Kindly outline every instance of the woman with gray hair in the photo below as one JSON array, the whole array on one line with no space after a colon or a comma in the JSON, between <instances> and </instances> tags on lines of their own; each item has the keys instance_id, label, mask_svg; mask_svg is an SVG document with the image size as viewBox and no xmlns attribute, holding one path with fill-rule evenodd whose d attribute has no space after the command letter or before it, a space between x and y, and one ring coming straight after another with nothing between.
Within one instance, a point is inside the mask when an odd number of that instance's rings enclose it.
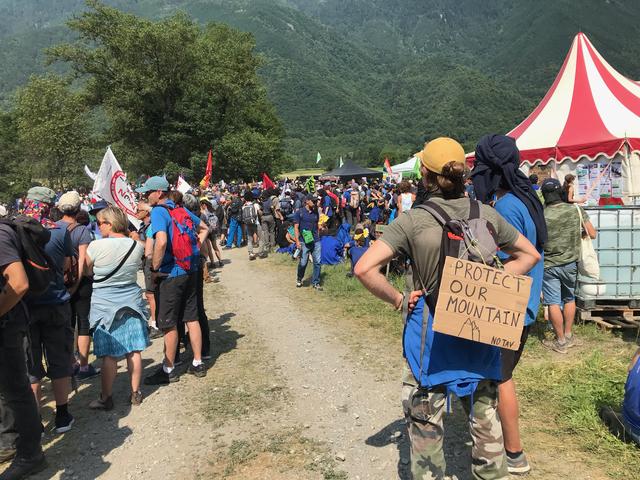
<instances>
[{"instance_id":1,"label":"woman with gray hair","mask_svg":"<svg viewBox=\"0 0 640 480\"><path fill-rule=\"evenodd\" d=\"M143 396L140 390L142 370L141 351L150 345L147 328L147 319L148 313L137 279L137 273L140 268L144 251L144 245L130 238L128 234L128 220L126 214L116 207L111 206L97 213L97 224L103 239L92 241L87 250L86 268L94 272L93 293L91 300L90 325L93 332L94 354L102 359L101 383L102 389L100 398L92 402L88 407L98 410L111 410L113 406L112 389L116 374L117 361L126 356L131 386L130 401L132 405L142 404Z\"/></svg>"}]
</instances>

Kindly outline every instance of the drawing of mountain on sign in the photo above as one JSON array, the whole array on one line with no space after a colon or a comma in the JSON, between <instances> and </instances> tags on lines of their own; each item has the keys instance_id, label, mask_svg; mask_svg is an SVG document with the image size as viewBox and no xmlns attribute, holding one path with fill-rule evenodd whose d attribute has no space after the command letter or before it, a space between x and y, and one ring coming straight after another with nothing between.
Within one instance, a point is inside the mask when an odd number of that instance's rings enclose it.
<instances>
[{"instance_id":1,"label":"drawing of mountain on sign","mask_svg":"<svg viewBox=\"0 0 640 480\"><path fill-rule=\"evenodd\" d=\"M475 321L470 318L468 318L463 324L458 335L458 337L468 338L474 341L480 341L480 330L478 326Z\"/></svg>"}]
</instances>

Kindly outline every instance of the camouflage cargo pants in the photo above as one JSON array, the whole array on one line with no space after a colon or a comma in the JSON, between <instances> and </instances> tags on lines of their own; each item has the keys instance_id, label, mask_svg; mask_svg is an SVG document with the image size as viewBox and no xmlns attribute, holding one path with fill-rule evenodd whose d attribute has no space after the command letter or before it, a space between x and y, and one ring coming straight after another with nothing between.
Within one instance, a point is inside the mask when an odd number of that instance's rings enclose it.
<instances>
[{"instance_id":1,"label":"camouflage cargo pants","mask_svg":"<svg viewBox=\"0 0 640 480\"><path fill-rule=\"evenodd\" d=\"M429 390L418 389L414 384L413 377L409 371L411 381L403 383L403 404L411 445L411 471L413 480L445 480L446 464L443 449L443 416L446 411L446 394L444 388ZM501 425L497 413L497 383L488 381L482 381L473 396L473 406L471 406L471 396L460 399L468 416L473 408L473 415L469 420L469 426L472 439L472 474L476 480L496 480L509 478L506 462Z\"/></svg>"}]
</instances>

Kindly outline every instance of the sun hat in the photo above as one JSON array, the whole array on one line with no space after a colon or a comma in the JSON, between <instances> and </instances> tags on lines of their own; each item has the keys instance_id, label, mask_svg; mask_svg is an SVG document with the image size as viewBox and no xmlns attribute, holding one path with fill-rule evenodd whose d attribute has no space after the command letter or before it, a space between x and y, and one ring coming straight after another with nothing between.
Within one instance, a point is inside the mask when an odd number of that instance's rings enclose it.
<instances>
[{"instance_id":1,"label":"sun hat","mask_svg":"<svg viewBox=\"0 0 640 480\"><path fill-rule=\"evenodd\" d=\"M49 204L53 204L55 200L56 195L54 191L47 187L37 186L32 188L28 190L27 195L27 199Z\"/></svg>"}]
</instances>

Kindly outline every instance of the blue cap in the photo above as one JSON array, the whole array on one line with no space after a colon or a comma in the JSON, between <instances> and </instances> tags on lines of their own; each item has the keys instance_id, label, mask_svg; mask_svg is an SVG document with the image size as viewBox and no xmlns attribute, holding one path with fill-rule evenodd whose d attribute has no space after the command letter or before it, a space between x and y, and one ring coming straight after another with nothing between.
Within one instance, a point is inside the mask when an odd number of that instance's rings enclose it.
<instances>
[{"instance_id":1,"label":"blue cap","mask_svg":"<svg viewBox=\"0 0 640 480\"><path fill-rule=\"evenodd\" d=\"M90 210L89 211L90 214L94 215L98 212L109 207L109 204L104 200L99 200L92 205Z\"/></svg>"},{"instance_id":2,"label":"blue cap","mask_svg":"<svg viewBox=\"0 0 640 480\"><path fill-rule=\"evenodd\" d=\"M141 193L145 193L151 191L169 191L169 182L164 177L158 176L148 178L145 183L140 187L136 189L136 192Z\"/></svg>"}]
</instances>

